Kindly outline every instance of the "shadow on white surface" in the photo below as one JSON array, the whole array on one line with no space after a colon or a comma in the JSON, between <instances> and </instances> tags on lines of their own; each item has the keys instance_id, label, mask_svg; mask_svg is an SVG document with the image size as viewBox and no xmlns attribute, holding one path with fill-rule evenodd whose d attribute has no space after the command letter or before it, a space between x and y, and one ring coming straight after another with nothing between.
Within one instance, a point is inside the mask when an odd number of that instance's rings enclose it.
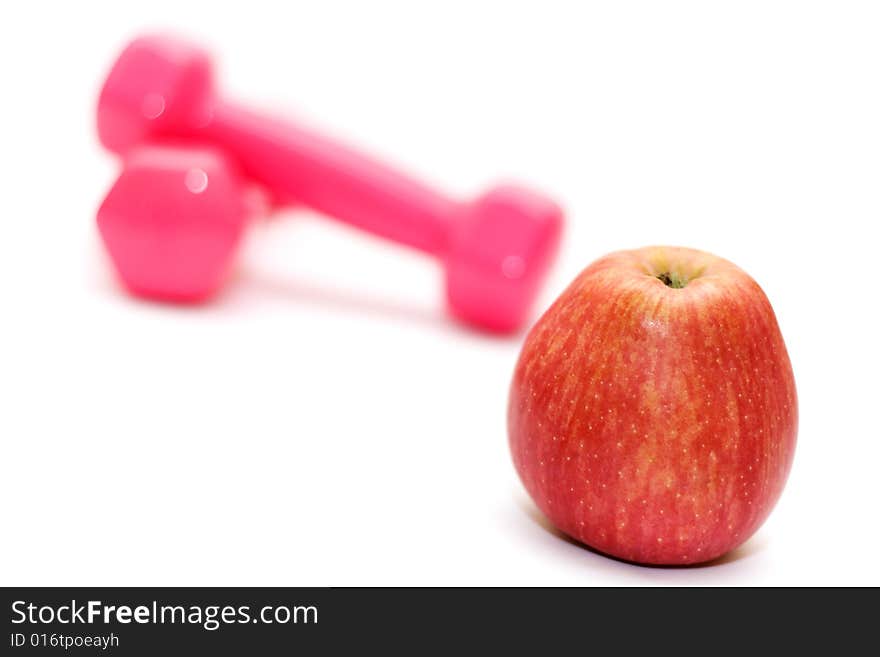
<instances>
[{"instance_id":1,"label":"shadow on white surface","mask_svg":"<svg viewBox=\"0 0 880 657\"><path fill-rule=\"evenodd\" d=\"M442 332L452 337L476 338L504 344L519 344L525 335L525 329L511 334L498 334L465 325L444 311L439 303L436 308L414 304L410 302L347 290L337 286L264 274L246 270L237 272L222 289L206 301L197 303L152 300L130 295L120 281L114 281L111 274L102 275L96 283L103 295L118 297L122 301L141 307L182 314L234 314L246 308L251 312L251 303L265 301L294 309L298 307L329 312L361 319L385 321L417 328Z\"/></svg>"},{"instance_id":2,"label":"shadow on white surface","mask_svg":"<svg viewBox=\"0 0 880 657\"><path fill-rule=\"evenodd\" d=\"M530 500L520 497L517 504L523 516L543 530L545 538L548 534L552 539L554 558L563 558L585 571L588 576L590 566L610 574L612 570L616 576L629 576L634 584L656 583L666 585L674 584L691 585L708 584L711 575L712 583L718 583L715 575L720 573L731 574L735 571L738 578L749 571L748 565L766 548L766 541L759 535L753 537L740 547L707 563L678 566L674 565L647 565L630 562L602 553L574 539L557 529L537 508Z\"/></svg>"},{"instance_id":3,"label":"shadow on white surface","mask_svg":"<svg viewBox=\"0 0 880 657\"><path fill-rule=\"evenodd\" d=\"M433 308L391 299L379 298L332 286L303 280L295 280L285 277L274 277L250 271L242 271L236 276L235 285L240 287L240 296L253 295L292 304L305 304L338 313L380 318L433 328L461 330L461 326L443 312L442 307Z\"/></svg>"}]
</instances>

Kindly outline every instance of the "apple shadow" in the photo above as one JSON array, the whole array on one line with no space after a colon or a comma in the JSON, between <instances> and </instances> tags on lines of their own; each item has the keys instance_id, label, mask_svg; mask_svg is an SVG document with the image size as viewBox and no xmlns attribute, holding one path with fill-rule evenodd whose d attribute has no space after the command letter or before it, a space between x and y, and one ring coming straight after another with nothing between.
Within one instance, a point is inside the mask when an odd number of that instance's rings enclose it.
<instances>
[{"instance_id":1,"label":"apple shadow","mask_svg":"<svg viewBox=\"0 0 880 657\"><path fill-rule=\"evenodd\" d=\"M607 554L575 539L556 528L532 502L520 499L518 505L523 513L535 524L555 538L586 553L597 556L609 561L632 567L634 571L696 571L712 569L743 561L757 554L765 548L765 542L759 538L753 536L740 546L727 553L707 562L692 564L645 564L631 561Z\"/></svg>"}]
</instances>

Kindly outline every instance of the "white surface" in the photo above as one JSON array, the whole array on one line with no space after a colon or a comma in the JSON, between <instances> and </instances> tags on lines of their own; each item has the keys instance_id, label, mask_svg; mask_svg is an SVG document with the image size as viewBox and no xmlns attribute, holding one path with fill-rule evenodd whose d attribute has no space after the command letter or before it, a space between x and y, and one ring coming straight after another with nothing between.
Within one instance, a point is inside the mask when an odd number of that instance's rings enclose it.
<instances>
[{"instance_id":1,"label":"white surface","mask_svg":"<svg viewBox=\"0 0 880 657\"><path fill-rule=\"evenodd\" d=\"M880 212L880 5L872 2L676 2L196 3L174 2L7 3L0 10L0 213L0 278L3 288L0 358L0 583L30 585L654 584L880 584L878 362L877 224ZM255 104L281 105L464 196L504 176L526 180L560 197L571 217L564 252L541 304L545 306L583 266L607 251L656 243L681 244L717 252L751 272L773 301L794 364L802 410L798 451L787 489L771 518L746 547L721 564L697 569L646 569L605 559L545 531L514 474L505 442L506 389L521 339L493 340L456 328L443 318L439 272L432 263L298 210L252 232L232 285L215 305L190 310L139 303L121 294L100 249L93 212L115 175L116 162L95 143L92 112L98 85L121 45L144 28L171 28L215 48L224 89Z\"/></svg>"}]
</instances>

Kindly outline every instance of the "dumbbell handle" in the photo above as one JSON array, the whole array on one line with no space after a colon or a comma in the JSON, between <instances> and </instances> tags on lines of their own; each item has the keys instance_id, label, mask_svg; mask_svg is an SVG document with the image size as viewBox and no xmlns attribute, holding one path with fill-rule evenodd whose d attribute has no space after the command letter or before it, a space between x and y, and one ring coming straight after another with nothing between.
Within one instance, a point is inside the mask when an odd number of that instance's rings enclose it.
<instances>
[{"instance_id":1,"label":"dumbbell handle","mask_svg":"<svg viewBox=\"0 0 880 657\"><path fill-rule=\"evenodd\" d=\"M379 162L291 122L268 117L221 100L214 105L211 117L198 133L234 156L248 175L266 186L282 199L300 202L330 216L372 233L435 255L442 255L447 249L450 220L460 208L460 204Z\"/></svg>"}]
</instances>

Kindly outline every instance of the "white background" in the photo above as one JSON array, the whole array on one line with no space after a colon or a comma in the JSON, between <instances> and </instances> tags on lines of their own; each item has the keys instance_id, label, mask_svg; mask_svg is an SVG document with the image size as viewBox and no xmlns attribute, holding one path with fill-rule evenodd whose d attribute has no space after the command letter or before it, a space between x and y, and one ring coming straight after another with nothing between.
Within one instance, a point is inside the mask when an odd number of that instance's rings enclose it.
<instances>
[{"instance_id":1,"label":"white background","mask_svg":"<svg viewBox=\"0 0 880 657\"><path fill-rule=\"evenodd\" d=\"M880 215L880 6L875 2L337 2L152 2L4 2L0 8L0 447L0 583L9 585L712 584L880 584L878 377L878 219ZM144 29L171 29L202 42L217 54L224 90L257 106L279 107L404 166L463 198L502 178L521 178L561 199L570 217L563 253L540 304L545 307L586 264L608 251L658 243L694 246L730 258L757 278L773 303L794 364L801 408L798 452L786 492L769 521L747 545L719 563L691 570L643 568L610 560L565 541L546 528L518 482L506 448L506 390L522 336L500 341L452 325L443 315L440 271L434 263L306 212L292 209L252 230L230 286L212 305L190 309L135 302L120 290L99 244L93 214L117 172L117 162L97 145L92 116L101 79L124 42Z\"/></svg>"}]
</instances>

